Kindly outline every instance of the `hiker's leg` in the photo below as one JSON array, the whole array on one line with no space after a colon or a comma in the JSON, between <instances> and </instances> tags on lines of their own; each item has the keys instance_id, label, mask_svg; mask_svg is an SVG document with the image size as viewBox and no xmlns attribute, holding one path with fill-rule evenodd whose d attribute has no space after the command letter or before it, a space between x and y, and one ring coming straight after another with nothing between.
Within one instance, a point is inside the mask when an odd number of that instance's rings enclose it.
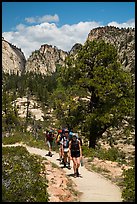
<instances>
[{"instance_id":1,"label":"hiker's leg","mask_svg":"<svg viewBox=\"0 0 137 204\"><path fill-rule=\"evenodd\" d=\"M50 146L50 143L51 142L47 141L48 148L49 152L51 148Z\"/></svg>"},{"instance_id":2,"label":"hiker's leg","mask_svg":"<svg viewBox=\"0 0 137 204\"><path fill-rule=\"evenodd\" d=\"M51 141L50 143L50 147L49 151L52 152L52 147L53 143Z\"/></svg>"},{"instance_id":3,"label":"hiker's leg","mask_svg":"<svg viewBox=\"0 0 137 204\"><path fill-rule=\"evenodd\" d=\"M61 149L60 145L58 145L59 151L59 158L61 162L62 157L61 153Z\"/></svg>"},{"instance_id":4,"label":"hiker's leg","mask_svg":"<svg viewBox=\"0 0 137 204\"><path fill-rule=\"evenodd\" d=\"M68 164L70 167L70 155L68 151L67 155L68 159Z\"/></svg>"},{"instance_id":5,"label":"hiker's leg","mask_svg":"<svg viewBox=\"0 0 137 204\"><path fill-rule=\"evenodd\" d=\"M51 154L51 145L49 141L47 141L48 149L49 153L48 151L48 156L52 155Z\"/></svg>"},{"instance_id":6,"label":"hiker's leg","mask_svg":"<svg viewBox=\"0 0 137 204\"><path fill-rule=\"evenodd\" d=\"M80 157L77 157L76 160L76 173L78 177L79 175L79 171L80 161Z\"/></svg>"},{"instance_id":7,"label":"hiker's leg","mask_svg":"<svg viewBox=\"0 0 137 204\"><path fill-rule=\"evenodd\" d=\"M76 164L77 166L76 162L76 158L74 157L72 157L73 165L74 174L76 174Z\"/></svg>"},{"instance_id":8,"label":"hiker's leg","mask_svg":"<svg viewBox=\"0 0 137 204\"><path fill-rule=\"evenodd\" d=\"M66 163L66 155L64 151L63 158L64 163Z\"/></svg>"},{"instance_id":9,"label":"hiker's leg","mask_svg":"<svg viewBox=\"0 0 137 204\"><path fill-rule=\"evenodd\" d=\"M79 168L80 164L80 157L78 157L76 158L77 168Z\"/></svg>"},{"instance_id":10,"label":"hiker's leg","mask_svg":"<svg viewBox=\"0 0 137 204\"><path fill-rule=\"evenodd\" d=\"M61 146L63 145L60 145L60 158L64 159L63 158L63 154L62 147Z\"/></svg>"}]
</instances>

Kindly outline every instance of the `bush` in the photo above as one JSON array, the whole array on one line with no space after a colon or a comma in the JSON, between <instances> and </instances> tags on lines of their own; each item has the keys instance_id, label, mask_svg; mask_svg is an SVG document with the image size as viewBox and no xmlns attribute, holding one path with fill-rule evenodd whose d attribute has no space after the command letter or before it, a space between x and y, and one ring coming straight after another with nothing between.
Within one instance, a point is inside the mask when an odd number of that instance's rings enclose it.
<instances>
[{"instance_id":1,"label":"bush","mask_svg":"<svg viewBox=\"0 0 137 204\"><path fill-rule=\"evenodd\" d=\"M83 145L82 148L82 154L86 157L91 157L92 160L95 155L95 149L91 148L87 148L89 147Z\"/></svg>"},{"instance_id":2,"label":"bush","mask_svg":"<svg viewBox=\"0 0 137 204\"><path fill-rule=\"evenodd\" d=\"M98 157L100 159L104 160L117 161L121 162L121 160L123 161L125 160L125 156L124 153L119 151L115 148L111 148L107 150L102 148L98 148L100 149L96 148L96 149L85 147L87 146L82 146L82 150L84 151L82 151L84 156L91 157L92 160L94 157Z\"/></svg>"},{"instance_id":3,"label":"bush","mask_svg":"<svg viewBox=\"0 0 137 204\"><path fill-rule=\"evenodd\" d=\"M45 149L46 147L44 139L44 136L43 139L35 139L34 135L32 133L26 132L21 132L17 131L13 133L15 134L13 135L8 136L10 137L4 137L2 138L2 142L4 145L9 144L19 143L21 142L27 144L27 145L37 147L43 149L43 148Z\"/></svg>"},{"instance_id":4,"label":"bush","mask_svg":"<svg viewBox=\"0 0 137 204\"><path fill-rule=\"evenodd\" d=\"M125 170L123 171L124 179L124 186L125 186L122 192L123 201L126 202L135 202L135 167L132 168L127 170Z\"/></svg>"},{"instance_id":5,"label":"bush","mask_svg":"<svg viewBox=\"0 0 137 204\"><path fill-rule=\"evenodd\" d=\"M10 134L10 136L6 137L4 136L2 139L2 143L6 145L7 144L12 144L17 143L22 141L22 139L23 135L19 132L15 132L17 133L14 133L14 135Z\"/></svg>"},{"instance_id":6,"label":"bush","mask_svg":"<svg viewBox=\"0 0 137 204\"><path fill-rule=\"evenodd\" d=\"M44 167L42 163L42 159L40 157L32 155L29 154L25 147L21 147L17 146L18 147L3 147L2 150L2 156L3 154L2 163L2 201L5 202L48 202L47 183L46 177L40 175Z\"/></svg>"},{"instance_id":7,"label":"bush","mask_svg":"<svg viewBox=\"0 0 137 204\"><path fill-rule=\"evenodd\" d=\"M106 160L115 161L120 161L121 159L125 159L125 157L124 153L123 153L119 151L117 151L119 150L115 148L111 148L107 150L105 149L100 149L97 153L98 158Z\"/></svg>"}]
</instances>

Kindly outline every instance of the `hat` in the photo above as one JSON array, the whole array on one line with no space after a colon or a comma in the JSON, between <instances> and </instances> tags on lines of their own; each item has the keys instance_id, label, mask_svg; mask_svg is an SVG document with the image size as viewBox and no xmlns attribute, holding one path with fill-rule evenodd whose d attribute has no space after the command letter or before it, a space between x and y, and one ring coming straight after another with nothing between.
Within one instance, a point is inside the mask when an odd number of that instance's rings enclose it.
<instances>
[{"instance_id":1,"label":"hat","mask_svg":"<svg viewBox=\"0 0 137 204\"><path fill-rule=\"evenodd\" d=\"M69 132L69 135L72 136L73 134L73 132Z\"/></svg>"},{"instance_id":2,"label":"hat","mask_svg":"<svg viewBox=\"0 0 137 204\"><path fill-rule=\"evenodd\" d=\"M59 128L58 133L62 133L62 130L60 129Z\"/></svg>"},{"instance_id":3,"label":"hat","mask_svg":"<svg viewBox=\"0 0 137 204\"><path fill-rule=\"evenodd\" d=\"M75 133L74 134L73 132L72 137L77 137Z\"/></svg>"},{"instance_id":4,"label":"hat","mask_svg":"<svg viewBox=\"0 0 137 204\"><path fill-rule=\"evenodd\" d=\"M74 137L78 138L78 133L74 133L73 132L72 137Z\"/></svg>"}]
</instances>

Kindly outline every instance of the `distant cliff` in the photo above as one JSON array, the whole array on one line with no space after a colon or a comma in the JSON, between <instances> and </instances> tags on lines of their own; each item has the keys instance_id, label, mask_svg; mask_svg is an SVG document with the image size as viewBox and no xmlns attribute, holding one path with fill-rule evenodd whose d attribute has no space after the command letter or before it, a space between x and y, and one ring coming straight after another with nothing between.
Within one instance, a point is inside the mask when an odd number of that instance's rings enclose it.
<instances>
[{"instance_id":1,"label":"distant cliff","mask_svg":"<svg viewBox=\"0 0 137 204\"><path fill-rule=\"evenodd\" d=\"M26 63L26 67L25 68L26 72L31 72L29 71L45 74L50 73L50 74L56 71L56 66L59 65L64 65L65 59L68 55L68 53L51 45L50 45L45 44L40 46L42 47L38 50L34 51L28 59Z\"/></svg>"},{"instance_id":2,"label":"distant cliff","mask_svg":"<svg viewBox=\"0 0 137 204\"><path fill-rule=\"evenodd\" d=\"M123 66L125 70L128 70L132 72L133 74L135 71L135 29L133 28L118 28L111 26L104 26L106 27L101 27L91 30L88 36L87 40L91 41L94 40L99 40L101 39L108 43L110 43L114 45L117 49L118 51L118 55Z\"/></svg>"},{"instance_id":3,"label":"distant cliff","mask_svg":"<svg viewBox=\"0 0 137 204\"><path fill-rule=\"evenodd\" d=\"M24 55L22 51L18 48L5 40L4 39L3 37L2 39L2 70L6 73L10 73L8 74L15 73L15 74L19 73L19 74L24 71L25 67L26 60Z\"/></svg>"},{"instance_id":4,"label":"distant cliff","mask_svg":"<svg viewBox=\"0 0 137 204\"><path fill-rule=\"evenodd\" d=\"M33 51L29 58L26 60L23 53L20 49L6 41L2 38L2 65L3 71L10 73L14 72L15 73L24 71L27 72L31 72L29 71L45 74L50 74L56 71L56 66L59 65L64 65L66 57L70 55L70 56L75 55L75 57L77 53L82 47L82 45L78 43L75 44L69 52L66 52L54 46L46 44L42 45L41 46L39 50L37 50ZM91 41L97 39L95 40L99 40L101 39L116 46L116 47L118 51L119 60L122 64L124 69L127 70L131 71L134 76L135 70L135 29L129 28L118 28L111 26L106 26L104 27L99 27L91 30L89 34L88 35L87 40Z\"/></svg>"}]
</instances>

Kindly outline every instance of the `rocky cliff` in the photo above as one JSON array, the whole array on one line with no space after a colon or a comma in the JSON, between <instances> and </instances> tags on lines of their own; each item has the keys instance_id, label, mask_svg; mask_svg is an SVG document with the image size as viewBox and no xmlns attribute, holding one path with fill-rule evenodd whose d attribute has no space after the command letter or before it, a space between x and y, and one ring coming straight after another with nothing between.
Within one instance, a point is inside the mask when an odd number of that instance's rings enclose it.
<instances>
[{"instance_id":1,"label":"rocky cliff","mask_svg":"<svg viewBox=\"0 0 137 204\"><path fill-rule=\"evenodd\" d=\"M91 30L88 36L87 40L91 41L94 40L104 40L105 42L113 44L117 48L119 57L124 69L131 71L133 74L135 71L135 29L129 28L118 28L111 26L104 26L106 27L101 27Z\"/></svg>"},{"instance_id":2,"label":"rocky cliff","mask_svg":"<svg viewBox=\"0 0 137 204\"><path fill-rule=\"evenodd\" d=\"M26 63L26 67L25 68L26 72L31 72L29 71L45 74L49 73L50 74L56 71L56 66L59 65L63 65L65 61L65 59L68 55L68 53L62 50L61 50L54 46L45 44L43 45L42 45L40 49L33 52L32 54L28 59Z\"/></svg>"},{"instance_id":3,"label":"rocky cliff","mask_svg":"<svg viewBox=\"0 0 137 204\"><path fill-rule=\"evenodd\" d=\"M69 52L66 52L54 46L46 44L42 45L41 46L39 50L35 50L31 55L26 62L24 55L20 49L6 41L2 38L2 66L4 71L7 72L12 73L14 70L14 73L20 72L24 70L27 72L31 72L29 71L45 74L49 73L50 74L56 71L56 65L64 65L65 59L68 55L76 55L78 51L82 48L82 45L78 43L75 44ZM128 29L124 28L120 29L115 27L110 26L106 26L104 27L99 27L91 30L89 34L88 35L87 40L91 41L96 39L97 40L101 39L106 41L105 42L111 43L115 45L118 51L118 53L119 59L122 64L124 69L131 71L134 75L135 71L135 29L129 28Z\"/></svg>"},{"instance_id":4,"label":"rocky cliff","mask_svg":"<svg viewBox=\"0 0 137 204\"><path fill-rule=\"evenodd\" d=\"M24 55L22 51L18 48L5 40L4 39L3 37L2 39L2 70L6 73L10 73L8 74L15 73L15 74L19 73L19 74L24 71L25 67L26 60Z\"/></svg>"}]
</instances>

